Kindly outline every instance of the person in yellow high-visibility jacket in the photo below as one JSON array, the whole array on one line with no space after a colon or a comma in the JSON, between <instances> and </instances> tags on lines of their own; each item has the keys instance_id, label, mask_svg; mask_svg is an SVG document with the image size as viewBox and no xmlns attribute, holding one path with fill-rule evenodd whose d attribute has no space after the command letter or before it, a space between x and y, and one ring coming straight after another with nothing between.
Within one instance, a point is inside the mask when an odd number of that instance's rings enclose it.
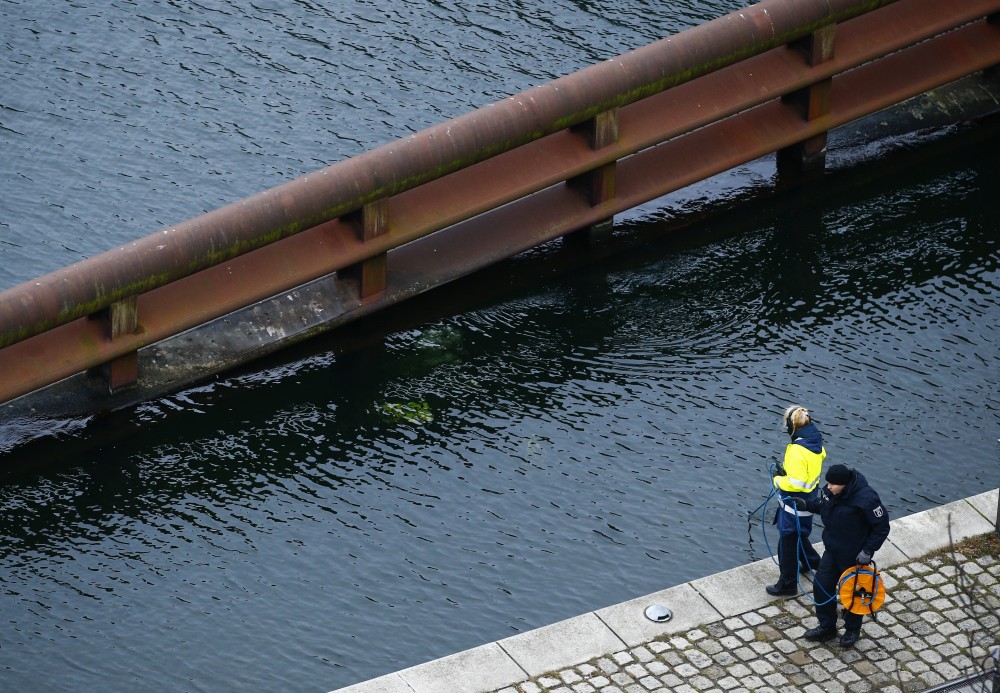
<instances>
[{"instance_id":1,"label":"person in yellow high-visibility jacket","mask_svg":"<svg viewBox=\"0 0 1000 693\"><path fill-rule=\"evenodd\" d=\"M822 466L826 455L821 433L812 421L808 409L796 405L787 408L784 414L785 429L791 439L785 451L783 463L772 479L779 501L775 520L779 533L778 552L779 578L776 583L765 588L768 594L775 596L790 596L798 593L798 572L805 572L818 566L821 557L809 541L812 525L812 514L804 509L805 503L796 503L795 499L800 498L806 501L812 498L819 484Z\"/></svg>"}]
</instances>

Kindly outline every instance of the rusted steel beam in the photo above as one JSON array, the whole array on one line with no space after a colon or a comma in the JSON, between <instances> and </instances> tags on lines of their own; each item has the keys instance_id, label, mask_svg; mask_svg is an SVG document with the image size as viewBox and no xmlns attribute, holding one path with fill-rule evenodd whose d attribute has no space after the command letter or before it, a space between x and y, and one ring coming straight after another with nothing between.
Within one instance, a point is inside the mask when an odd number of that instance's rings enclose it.
<instances>
[{"instance_id":1,"label":"rusted steel beam","mask_svg":"<svg viewBox=\"0 0 1000 693\"><path fill-rule=\"evenodd\" d=\"M576 187L592 205L597 205L613 197L615 193L615 179L616 161L600 165L585 173L570 179L570 184ZM619 140L619 109L615 108L598 114L592 119L581 125L578 129L586 138L592 150L596 151L612 146Z\"/></svg>"},{"instance_id":2,"label":"rusted steel beam","mask_svg":"<svg viewBox=\"0 0 1000 693\"><path fill-rule=\"evenodd\" d=\"M808 172L817 173L825 167L827 140L827 133L823 132L801 142L777 152L777 166L780 181L785 184L791 179L800 178ZM830 105L832 78L826 78L801 90L794 92L783 97L786 102L793 105L799 109L803 118L807 120L813 120L829 113ZM814 67L833 60L836 25L828 25L791 45L801 49L806 59L807 64Z\"/></svg>"},{"instance_id":3,"label":"rusted steel beam","mask_svg":"<svg viewBox=\"0 0 1000 693\"><path fill-rule=\"evenodd\" d=\"M109 392L113 393L135 385L138 378L138 352L134 350L117 357L103 366L105 380ZM138 302L136 296L130 296L110 305L107 310L110 331L109 338L113 341L129 334L133 334L138 328Z\"/></svg>"},{"instance_id":4,"label":"rusted steel beam","mask_svg":"<svg viewBox=\"0 0 1000 693\"><path fill-rule=\"evenodd\" d=\"M793 99L797 96L801 97L800 105L803 117L807 120L812 120L829 112L830 104L830 89L831 79L827 78L808 87L804 90L787 95L786 99ZM829 25L801 40L807 64L814 67L833 60L836 25Z\"/></svg>"},{"instance_id":5,"label":"rusted steel beam","mask_svg":"<svg viewBox=\"0 0 1000 693\"><path fill-rule=\"evenodd\" d=\"M518 202L469 220L391 253L389 294L421 287L427 288L481 269L486 262L507 258L601 219L604 215L618 213L773 152L776 146L788 146L958 79L963 74L961 64L974 69L1000 63L1000 27L990 29L981 22L944 39L936 39L877 65L869 65L834 79L831 114L812 121L804 120L796 109L775 100L667 142L620 162L618 196L608 206L593 208L566 186L556 185ZM695 163L690 167L676 167L677 160ZM495 234L495 228L510 229L507 234Z\"/></svg>"},{"instance_id":6,"label":"rusted steel beam","mask_svg":"<svg viewBox=\"0 0 1000 693\"><path fill-rule=\"evenodd\" d=\"M137 296L130 296L126 298L111 304L108 309L110 331L109 336L112 340L127 334L134 333L138 326Z\"/></svg>"},{"instance_id":7,"label":"rusted steel beam","mask_svg":"<svg viewBox=\"0 0 1000 693\"><path fill-rule=\"evenodd\" d=\"M371 234L367 242L350 220L335 219L186 278L140 295L136 303L140 320L134 332L112 340L90 320L79 320L0 351L0 361L18 364L18 371L0 369L0 401L5 401L75 373L133 353L136 349L329 273L389 253L389 270L413 276L400 259L434 246L437 258L455 258L455 266L437 269L437 284L464 267L481 266L524 249L522 238L536 244L596 222L731 166L798 142L998 61L999 28L982 22L912 48L878 63L866 64L881 50L907 46L936 30L964 23L962 12L943 20L939 6L931 0L904 0L840 25L834 59L811 67L799 52L781 47L619 110L618 138L595 150L589 137L569 129L384 201L385 234ZM863 63L863 67L834 78L836 106L829 115L789 125L779 133L757 124L745 110ZM560 182L621 160L616 170L617 194L602 201L582 196ZM505 219L514 214L517 224L500 221L496 228L506 228L500 249L472 233L465 241L454 233ZM960 8L974 17L1000 6L1000 0L969 0ZM386 291L375 294L371 306L401 299L391 288L399 283L391 273ZM715 147L731 147L731 141L742 141L737 154L704 155ZM756 129L774 138L770 142L745 135ZM706 133L715 133L697 149L686 149ZM490 210L540 190L538 194L494 212ZM445 251L440 242L456 238L456 248ZM671 140L641 155L628 156L665 140ZM559 222L548 221L552 212L568 215ZM741 115L708 125L735 112ZM679 168L676 161L699 164ZM677 136L705 126L703 132ZM429 238L426 234L456 225ZM841 98L845 84L851 97ZM421 290L412 286L403 295Z\"/></svg>"},{"instance_id":8,"label":"rusted steel beam","mask_svg":"<svg viewBox=\"0 0 1000 693\"><path fill-rule=\"evenodd\" d=\"M360 297L365 300L384 290L386 285L386 253L381 253L345 269L354 275L358 282ZM363 243L367 243L388 233L388 207L386 198L382 198L365 205L358 216L360 239Z\"/></svg>"},{"instance_id":9,"label":"rusted steel beam","mask_svg":"<svg viewBox=\"0 0 1000 693\"><path fill-rule=\"evenodd\" d=\"M100 367L102 377L109 393L115 393L135 386L137 382L139 365L138 352L133 351L116 358Z\"/></svg>"},{"instance_id":10,"label":"rusted steel beam","mask_svg":"<svg viewBox=\"0 0 1000 693\"><path fill-rule=\"evenodd\" d=\"M908 24L905 20L905 16L896 16L882 23L882 27L891 27L892 31L887 32L889 39L894 39L897 45L904 42L897 39L906 36ZM982 7L985 3L972 1L974 2L963 3L961 9L965 11L954 19L949 19L948 21L960 22L965 20L967 16L974 16L977 12L982 13ZM58 311L58 302L49 301L49 305L53 306L52 310ZM882 46L884 44L873 42L868 44L869 48L874 45ZM894 9L894 7L889 7L879 12L887 12ZM760 75L764 73L757 69L754 74ZM514 195L520 194L518 190L514 187ZM4 303L0 302L0 308L3 308ZM31 300L35 300L39 297L33 296ZM887 46L891 48L893 41ZM938 12L938 17L942 14Z\"/></svg>"},{"instance_id":11,"label":"rusted steel beam","mask_svg":"<svg viewBox=\"0 0 1000 693\"><path fill-rule=\"evenodd\" d=\"M85 320L95 323L106 340L112 343L123 336L134 334L139 327L138 320L138 297L131 296L115 302L106 308L94 314L89 315ZM138 354L136 350L130 350L99 366L96 370L96 376L103 381L109 393L114 393L134 385L138 378Z\"/></svg>"},{"instance_id":12,"label":"rusted steel beam","mask_svg":"<svg viewBox=\"0 0 1000 693\"><path fill-rule=\"evenodd\" d=\"M571 186L575 186L594 207L614 198L616 188L617 161L611 161L568 181ZM592 150L597 151L615 145L619 139L620 129L620 108L616 108L597 114L594 118L576 127L585 134ZM608 218L578 231L568 238L576 242L582 241L588 243L598 240L613 229L613 218Z\"/></svg>"},{"instance_id":13,"label":"rusted steel beam","mask_svg":"<svg viewBox=\"0 0 1000 693\"><path fill-rule=\"evenodd\" d=\"M779 48L620 109L619 137L613 145L594 151L585 137L570 131L557 132L539 141L481 163L462 172L397 195L390 202L393 232L408 241L441 229L642 150L871 61L885 52L893 52L922 41L925 37L963 25L972 17L982 17L990 6L1000 7L999 0L970 0L978 7L962 4L958 16L943 17L938 0L906 0L840 25L834 59L814 67L808 66L800 52Z\"/></svg>"},{"instance_id":14,"label":"rusted steel beam","mask_svg":"<svg viewBox=\"0 0 1000 693\"><path fill-rule=\"evenodd\" d=\"M619 203L633 206L784 148L958 79L964 75L1000 63L1000 29L980 21L840 75L833 80L830 113L812 120L803 120L799 111L780 101L773 101L626 159L619 165ZM670 165L675 160L694 161L693 165L680 172Z\"/></svg>"},{"instance_id":15,"label":"rusted steel beam","mask_svg":"<svg viewBox=\"0 0 1000 693\"><path fill-rule=\"evenodd\" d=\"M1000 63L1000 26L979 22L868 64L834 78L830 113L808 122L800 112L776 99L622 160L618 166L616 196L596 206L566 185L556 185L394 250L388 246L388 287L372 305L388 304L779 149L796 143L954 80L967 73ZM112 342L96 321L82 319L2 350L3 363L19 363L18 372L0 368L0 402L99 364L246 305L246 296L259 296L260 300L295 285L368 258L355 226L339 219L138 297L137 308L142 326ZM400 236L392 242L423 237L427 221L410 219L416 226L404 227L407 214L397 214L392 208L400 204L400 197L387 201L389 227L395 218ZM396 209L415 214L434 199L417 195ZM443 181L436 194L457 188L459 196L469 192L460 185L468 172ZM580 135L565 135L569 150L596 153ZM649 113L630 122L623 108L618 145ZM692 102L691 113L675 116L688 123L702 102ZM843 31L838 42L838 55L851 45ZM76 345L76 353L68 359L64 345ZM659 110L661 120L671 112ZM381 235L368 243L383 242Z\"/></svg>"},{"instance_id":16,"label":"rusted steel beam","mask_svg":"<svg viewBox=\"0 0 1000 693\"><path fill-rule=\"evenodd\" d=\"M353 158L346 160L0 293L0 348L104 308L130 295L138 295L361 208L366 203L398 193L594 117L598 113L623 106L811 33L821 26L846 19L887 4L893 0L765 0L760 3L490 105Z\"/></svg>"},{"instance_id":17,"label":"rusted steel beam","mask_svg":"<svg viewBox=\"0 0 1000 693\"><path fill-rule=\"evenodd\" d=\"M589 137L592 150L599 150L613 145L618 141L620 128L619 107L597 114L590 122ZM592 205L600 204L614 197L615 193L615 178L616 162L611 162L600 166L586 175L585 194Z\"/></svg>"}]
</instances>

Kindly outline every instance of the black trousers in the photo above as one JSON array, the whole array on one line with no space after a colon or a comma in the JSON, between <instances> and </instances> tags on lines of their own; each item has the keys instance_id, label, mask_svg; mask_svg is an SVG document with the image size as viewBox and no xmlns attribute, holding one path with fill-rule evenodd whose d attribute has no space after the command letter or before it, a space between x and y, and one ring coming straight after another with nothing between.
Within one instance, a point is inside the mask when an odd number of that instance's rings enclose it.
<instances>
[{"instance_id":1,"label":"black trousers","mask_svg":"<svg viewBox=\"0 0 1000 693\"><path fill-rule=\"evenodd\" d=\"M826 551L821 559L819 567L814 577L814 586L813 595L816 602L816 615L819 621L819 627L826 629L835 629L837 622L837 611L841 604L839 599L838 588L839 578L844 571L857 565L854 561L839 561L830 551ZM845 612L845 631L860 630L862 623L863 615Z\"/></svg>"},{"instance_id":2,"label":"black trousers","mask_svg":"<svg viewBox=\"0 0 1000 693\"><path fill-rule=\"evenodd\" d=\"M799 533L779 534L778 551L779 576L778 585L783 588L789 588L797 584L799 567L808 565L812 571L816 571L820 564L820 556L808 539L808 535L800 537Z\"/></svg>"}]
</instances>

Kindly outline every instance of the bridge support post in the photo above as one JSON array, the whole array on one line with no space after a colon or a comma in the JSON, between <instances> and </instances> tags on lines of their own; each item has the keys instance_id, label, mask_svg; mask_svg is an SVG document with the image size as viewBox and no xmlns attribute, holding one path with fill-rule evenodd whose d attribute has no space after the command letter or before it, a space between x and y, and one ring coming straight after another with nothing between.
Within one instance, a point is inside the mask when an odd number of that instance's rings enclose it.
<instances>
[{"instance_id":1,"label":"bridge support post","mask_svg":"<svg viewBox=\"0 0 1000 693\"><path fill-rule=\"evenodd\" d=\"M588 200L591 206L596 206L616 197L616 184L617 162L611 162L569 181L570 185L578 188ZM579 130L588 138L591 148L595 151L615 143L618 139L619 131L619 110L618 107L598 113L595 117L579 126ZM610 233L613 226L613 217L589 226L565 237L568 242L593 242Z\"/></svg>"},{"instance_id":2,"label":"bridge support post","mask_svg":"<svg viewBox=\"0 0 1000 693\"><path fill-rule=\"evenodd\" d=\"M357 278L359 285L360 298L365 299L375 295L385 290L387 282L387 255L383 253L347 269L348 273L353 275ZM383 235L388 232L388 213L387 198L382 198L366 204L359 212L354 215L354 220L358 228L360 240L367 242Z\"/></svg>"},{"instance_id":3,"label":"bridge support post","mask_svg":"<svg viewBox=\"0 0 1000 693\"><path fill-rule=\"evenodd\" d=\"M777 152L778 184L797 182L822 172L825 166L827 141L827 133L824 132ZM832 78L827 78L805 88L782 97L782 101L799 110L805 120L810 121L830 113ZM804 54L806 63L810 66L816 66L833 59L835 23L820 29L796 43L789 44L789 48L799 50Z\"/></svg>"},{"instance_id":4,"label":"bridge support post","mask_svg":"<svg viewBox=\"0 0 1000 693\"><path fill-rule=\"evenodd\" d=\"M114 302L106 309L89 317L103 322L106 327L106 337L112 341L127 334L133 334L138 330L137 296L130 296L120 301ZM135 385L138 380L138 351L132 351L94 369L98 378L112 395Z\"/></svg>"}]
</instances>

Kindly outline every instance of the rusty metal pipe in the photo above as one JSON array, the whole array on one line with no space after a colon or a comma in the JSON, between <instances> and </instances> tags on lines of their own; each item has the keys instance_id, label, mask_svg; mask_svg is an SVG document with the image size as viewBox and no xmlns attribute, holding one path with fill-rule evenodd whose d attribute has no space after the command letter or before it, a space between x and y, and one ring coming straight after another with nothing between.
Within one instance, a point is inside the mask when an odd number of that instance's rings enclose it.
<instances>
[{"instance_id":1,"label":"rusty metal pipe","mask_svg":"<svg viewBox=\"0 0 1000 693\"><path fill-rule=\"evenodd\" d=\"M760 3L545 84L202 215L0 293L0 348L98 311L116 301L135 296L358 209L368 202L395 194L591 118L610 108L626 105L686 81L809 34L819 27L867 12L895 0L765 0Z\"/></svg>"}]
</instances>

